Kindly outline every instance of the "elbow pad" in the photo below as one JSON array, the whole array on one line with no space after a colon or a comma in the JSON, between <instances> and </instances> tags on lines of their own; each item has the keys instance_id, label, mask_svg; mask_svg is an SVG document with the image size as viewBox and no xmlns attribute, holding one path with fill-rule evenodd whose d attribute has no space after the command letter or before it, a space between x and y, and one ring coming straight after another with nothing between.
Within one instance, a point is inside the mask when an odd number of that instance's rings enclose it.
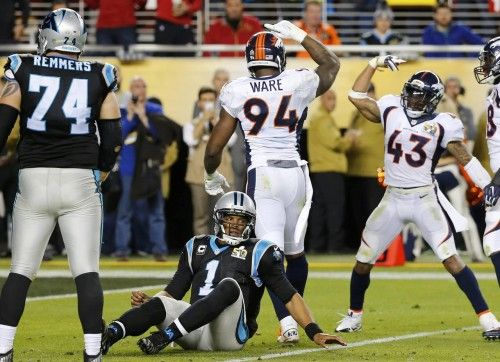
<instances>
[{"instance_id":1,"label":"elbow pad","mask_svg":"<svg viewBox=\"0 0 500 362\"><path fill-rule=\"evenodd\" d=\"M6 142L15 124L19 112L17 109L5 104L0 104L0 152L4 147Z\"/></svg>"},{"instance_id":2,"label":"elbow pad","mask_svg":"<svg viewBox=\"0 0 500 362\"><path fill-rule=\"evenodd\" d=\"M100 141L98 167L99 171L108 172L112 170L114 166L122 145L122 140L121 123L119 118L116 119L100 120L98 122L98 126Z\"/></svg>"}]
</instances>

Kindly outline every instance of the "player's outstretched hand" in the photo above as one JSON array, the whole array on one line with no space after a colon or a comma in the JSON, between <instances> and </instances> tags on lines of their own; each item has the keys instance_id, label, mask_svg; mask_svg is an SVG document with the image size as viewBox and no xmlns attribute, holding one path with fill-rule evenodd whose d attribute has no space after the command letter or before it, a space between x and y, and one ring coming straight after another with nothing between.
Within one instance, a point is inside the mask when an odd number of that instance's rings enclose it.
<instances>
[{"instance_id":1,"label":"player's outstretched hand","mask_svg":"<svg viewBox=\"0 0 500 362\"><path fill-rule=\"evenodd\" d=\"M139 306L151 299L151 297L141 291L132 291L131 298L131 305L135 307L138 306Z\"/></svg>"},{"instance_id":2,"label":"player's outstretched hand","mask_svg":"<svg viewBox=\"0 0 500 362\"><path fill-rule=\"evenodd\" d=\"M369 65L373 68L375 69L380 68L387 68L391 70L391 71L395 71L399 70L398 65L402 63L407 62L405 60L393 55L387 55L383 56L378 56L373 58L369 61Z\"/></svg>"},{"instance_id":3,"label":"player's outstretched hand","mask_svg":"<svg viewBox=\"0 0 500 362\"><path fill-rule=\"evenodd\" d=\"M214 196L218 194L224 193L223 186L229 188L230 186L227 181L225 177L221 174L219 172L215 171L214 173L210 174L205 174L205 181L204 179L205 188L206 192L210 195Z\"/></svg>"},{"instance_id":4,"label":"player's outstretched hand","mask_svg":"<svg viewBox=\"0 0 500 362\"><path fill-rule=\"evenodd\" d=\"M500 185L498 185L493 182L489 183L484 189L484 191L485 203L487 207L494 206L495 206L498 201L500 197Z\"/></svg>"},{"instance_id":5,"label":"player's outstretched hand","mask_svg":"<svg viewBox=\"0 0 500 362\"><path fill-rule=\"evenodd\" d=\"M275 24L267 24L269 23L263 24L265 28L273 32L278 36L283 39L291 39L296 41L300 44L308 34L306 32L287 20L283 20Z\"/></svg>"},{"instance_id":6,"label":"player's outstretched hand","mask_svg":"<svg viewBox=\"0 0 500 362\"><path fill-rule=\"evenodd\" d=\"M347 344L342 338L337 336L324 333L318 333L314 335L314 341L316 344L325 348L329 348L328 347L327 345L332 344L338 344L344 346L348 345Z\"/></svg>"}]
</instances>

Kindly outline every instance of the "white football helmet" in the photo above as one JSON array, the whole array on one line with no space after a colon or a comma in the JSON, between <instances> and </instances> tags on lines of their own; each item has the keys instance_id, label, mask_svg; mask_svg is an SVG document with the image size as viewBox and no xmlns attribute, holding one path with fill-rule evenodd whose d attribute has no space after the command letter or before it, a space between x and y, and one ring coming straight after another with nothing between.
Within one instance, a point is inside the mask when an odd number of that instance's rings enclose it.
<instances>
[{"instance_id":1,"label":"white football helmet","mask_svg":"<svg viewBox=\"0 0 500 362\"><path fill-rule=\"evenodd\" d=\"M235 246L249 239L252 235L255 226L256 210L253 200L246 194L242 192L233 191L225 194L215 204L213 217L215 222L214 231L216 236L220 237L230 245ZM240 237L237 237L226 234L223 224L223 218L227 215L239 215L247 218L247 224Z\"/></svg>"},{"instance_id":2,"label":"white football helmet","mask_svg":"<svg viewBox=\"0 0 500 362\"><path fill-rule=\"evenodd\" d=\"M474 68L474 72L477 82L481 84L497 84L500 79L500 37L496 37L488 41L488 42L480 53L478 58L480 62L480 66Z\"/></svg>"},{"instance_id":3,"label":"white football helmet","mask_svg":"<svg viewBox=\"0 0 500 362\"><path fill-rule=\"evenodd\" d=\"M38 40L38 54L43 55L50 50L54 50L64 52L80 54L83 50L87 36L87 31L83 20L79 14L71 9L63 8L51 12L45 17L39 29Z\"/></svg>"}]
</instances>

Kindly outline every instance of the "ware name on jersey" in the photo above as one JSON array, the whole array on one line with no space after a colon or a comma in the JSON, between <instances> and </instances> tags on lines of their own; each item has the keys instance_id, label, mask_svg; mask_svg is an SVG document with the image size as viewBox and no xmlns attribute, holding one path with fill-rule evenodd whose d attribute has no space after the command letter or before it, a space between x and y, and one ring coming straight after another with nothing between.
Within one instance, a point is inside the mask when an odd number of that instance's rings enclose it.
<instances>
[{"instance_id":1,"label":"ware name on jersey","mask_svg":"<svg viewBox=\"0 0 500 362\"><path fill-rule=\"evenodd\" d=\"M62 56L14 55L9 56L5 68L5 78L14 79L20 84L21 99L20 121L21 137L18 148L20 164L21 168L38 167L75 168L96 169L98 158L98 142L96 132L96 124L102 103L109 92L116 88L116 77L113 65L87 61L80 61Z\"/></svg>"},{"instance_id":2,"label":"ware name on jersey","mask_svg":"<svg viewBox=\"0 0 500 362\"><path fill-rule=\"evenodd\" d=\"M259 310L260 302L265 284L272 289L277 285L285 286L288 293L294 291L282 271L282 254L278 247L266 240L250 239L236 246L221 245L216 237L212 235L202 235L193 238L187 243L180 258L178 269L170 283L166 286L166 291L176 299L182 299L191 287L191 295L190 302L193 303L209 294L218 283L225 278L232 278L237 281L242 291L247 315L247 323L251 335L256 332L257 326L256 320Z\"/></svg>"},{"instance_id":3,"label":"ware name on jersey","mask_svg":"<svg viewBox=\"0 0 500 362\"><path fill-rule=\"evenodd\" d=\"M491 93L487 98L487 131L486 135L490 160L490 165L495 173L500 167L500 84L497 84Z\"/></svg>"},{"instance_id":4,"label":"ware name on jersey","mask_svg":"<svg viewBox=\"0 0 500 362\"><path fill-rule=\"evenodd\" d=\"M454 141L462 141L464 137L463 123L454 115L449 113L434 114L418 120L408 119L400 102L400 96L387 95L379 99L377 103L381 114L381 121L384 127L385 139L385 157L384 161L385 171L385 181L389 186L400 187L419 187L433 184L433 172L439 158L449 142Z\"/></svg>"},{"instance_id":5,"label":"ware name on jersey","mask_svg":"<svg viewBox=\"0 0 500 362\"><path fill-rule=\"evenodd\" d=\"M248 77L241 77L226 84L221 91L219 99L222 107L233 117L237 119L245 135L247 165L251 168L267 165L267 160L301 160L298 151L298 143L303 124L307 114L307 108L309 104L316 96L319 78L315 72L307 69L298 69L296 70L286 70L276 76L256 78Z\"/></svg>"}]
</instances>

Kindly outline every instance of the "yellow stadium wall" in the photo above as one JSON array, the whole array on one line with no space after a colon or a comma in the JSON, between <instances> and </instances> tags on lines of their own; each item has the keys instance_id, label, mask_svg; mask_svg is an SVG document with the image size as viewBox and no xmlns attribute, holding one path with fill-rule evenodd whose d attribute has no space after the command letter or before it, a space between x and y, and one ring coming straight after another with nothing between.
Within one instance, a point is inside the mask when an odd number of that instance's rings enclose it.
<instances>
[{"instance_id":1,"label":"yellow stadium wall","mask_svg":"<svg viewBox=\"0 0 500 362\"><path fill-rule=\"evenodd\" d=\"M243 59L221 58L180 58L170 59L150 58L140 63L127 65L120 65L123 79L122 84L122 90L127 91L129 82L133 76L138 75L144 78L148 85L148 95L158 97L162 100L166 114L178 122L183 124L190 120L192 114L193 104L197 97L197 91L201 86L210 85L213 73L218 68L226 68L230 73L232 78L248 75ZM484 100L488 87L476 83L472 69L479 64L476 59L458 59L436 60L423 59L403 64L400 68L400 72L380 71L374 77L377 95L383 95L388 93L399 94L403 84L415 71L427 69L436 72L443 80L450 76L456 76L460 78L466 91L463 103L472 108L476 120L483 111ZM356 76L366 66L367 60L356 58L342 58L341 63L341 68L333 87L338 95L338 105L333 114L341 126L347 126L354 110L353 106L347 101L347 94ZM289 58L287 67L291 69L304 67L315 68L313 60L306 60ZM115 59L109 58L99 60L119 64Z\"/></svg>"}]
</instances>

